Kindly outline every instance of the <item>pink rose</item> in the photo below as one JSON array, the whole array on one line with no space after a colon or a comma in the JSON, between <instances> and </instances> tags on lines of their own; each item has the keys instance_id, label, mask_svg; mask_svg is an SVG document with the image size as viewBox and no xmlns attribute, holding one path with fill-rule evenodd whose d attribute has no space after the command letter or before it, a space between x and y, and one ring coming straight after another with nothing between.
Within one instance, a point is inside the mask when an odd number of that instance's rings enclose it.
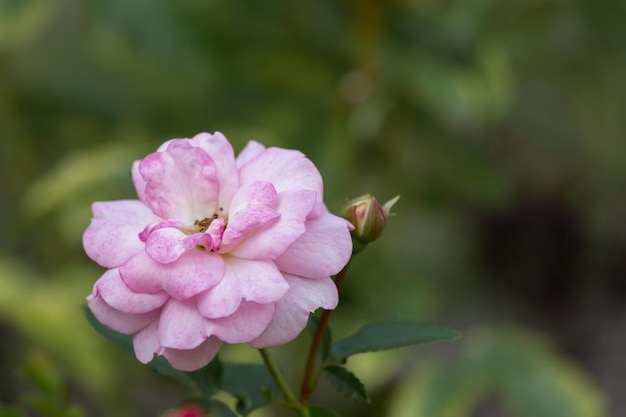
<instances>
[{"instance_id":1,"label":"pink rose","mask_svg":"<svg viewBox=\"0 0 626 417\"><path fill-rule=\"evenodd\" d=\"M338 301L337 290L330 276L339 272L349 260L352 248L349 222L328 212L323 203L323 182L314 164L298 151L266 147L252 140L236 158L231 145L221 133L201 133L191 139L174 139L163 144L156 152L133 164L132 176L140 199L93 203L93 220L83 235L84 248L90 258L108 269L96 283L87 301L90 309L101 323L118 332L132 335L136 357L143 363L149 363L155 354L164 356L174 368L189 371L205 366L216 354L222 343L247 343L256 348L281 345L293 340L305 327L310 313L318 308L334 309Z\"/></svg>"}]
</instances>

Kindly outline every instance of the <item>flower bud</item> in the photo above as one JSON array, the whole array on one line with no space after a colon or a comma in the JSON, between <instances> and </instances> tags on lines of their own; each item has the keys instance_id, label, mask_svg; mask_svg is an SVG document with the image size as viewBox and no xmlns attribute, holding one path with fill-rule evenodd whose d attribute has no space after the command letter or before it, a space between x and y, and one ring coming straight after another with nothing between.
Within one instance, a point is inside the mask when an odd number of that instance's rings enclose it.
<instances>
[{"instance_id":1,"label":"flower bud","mask_svg":"<svg viewBox=\"0 0 626 417\"><path fill-rule=\"evenodd\" d=\"M185 404L169 412L161 417L205 417L204 411L198 406L194 404Z\"/></svg>"},{"instance_id":2,"label":"flower bud","mask_svg":"<svg viewBox=\"0 0 626 417\"><path fill-rule=\"evenodd\" d=\"M382 234L392 207L398 201L399 195L382 205L369 193L348 202L342 211L342 216L350 222L355 228L351 231L355 247L355 253L361 250L366 244L375 240Z\"/></svg>"}]
</instances>

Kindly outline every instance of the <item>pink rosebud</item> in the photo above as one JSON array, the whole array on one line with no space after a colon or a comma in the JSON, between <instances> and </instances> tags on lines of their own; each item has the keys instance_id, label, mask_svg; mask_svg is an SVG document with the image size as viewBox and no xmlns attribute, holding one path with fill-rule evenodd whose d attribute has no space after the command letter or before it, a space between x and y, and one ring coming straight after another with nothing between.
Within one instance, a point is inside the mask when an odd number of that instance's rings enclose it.
<instances>
[{"instance_id":1,"label":"pink rosebud","mask_svg":"<svg viewBox=\"0 0 626 417\"><path fill-rule=\"evenodd\" d=\"M204 411L198 406L194 404L187 404L180 407L165 414L163 417L205 417Z\"/></svg>"},{"instance_id":2,"label":"pink rosebud","mask_svg":"<svg viewBox=\"0 0 626 417\"><path fill-rule=\"evenodd\" d=\"M222 343L247 343L256 348L281 345L294 339L306 325L310 313L318 308L334 309L338 301L337 289L330 277L340 271L349 260L352 248L348 222L328 212L323 202L323 180L313 163L298 151L266 147L252 140L235 159L231 145L221 133L202 133L190 139L173 139L163 144L156 152L133 164L132 175L139 199L93 203L93 220L83 235L84 248L89 257L107 269L87 299L89 307L100 322L114 330L132 336L136 357L143 363L149 363L155 354L164 356L174 368L189 371L205 366L216 354Z\"/></svg>"},{"instance_id":3,"label":"pink rosebud","mask_svg":"<svg viewBox=\"0 0 626 417\"><path fill-rule=\"evenodd\" d=\"M381 206L375 198L371 194L366 194L350 201L345 205L342 211L342 216L350 222L354 227L351 233L355 244L354 249L355 253L363 249L365 245L377 239L382 233L386 225L387 217L391 215L390 210L400 197L398 196L387 202Z\"/></svg>"}]
</instances>

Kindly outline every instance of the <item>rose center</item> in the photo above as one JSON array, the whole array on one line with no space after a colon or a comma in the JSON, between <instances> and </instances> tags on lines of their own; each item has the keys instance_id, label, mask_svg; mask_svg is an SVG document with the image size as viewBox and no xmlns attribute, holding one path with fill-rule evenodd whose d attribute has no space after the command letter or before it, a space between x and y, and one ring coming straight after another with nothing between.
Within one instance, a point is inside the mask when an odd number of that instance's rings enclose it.
<instances>
[{"instance_id":1,"label":"rose center","mask_svg":"<svg viewBox=\"0 0 626 417\"><path fill-rule=\"evenodd\" d=\"M196 231L194 232L199 233L206 232L213 221L221 217L220 215L223 211L224 211L222 207L219 207L219 210L220 214L214 213L211 217L206 217L200 220L195 220L194 223L195 228L196 226ZM226 218L225 221L224 225L225 227L227 223L227 219Z\"/></svg>"}]
</instances>

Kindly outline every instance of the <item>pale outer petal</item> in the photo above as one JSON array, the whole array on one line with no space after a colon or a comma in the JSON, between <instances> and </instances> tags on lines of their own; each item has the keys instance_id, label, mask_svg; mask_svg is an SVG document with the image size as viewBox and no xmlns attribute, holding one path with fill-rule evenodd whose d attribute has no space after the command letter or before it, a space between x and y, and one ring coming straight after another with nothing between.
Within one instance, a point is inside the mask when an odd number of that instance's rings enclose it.
<instances>
[{"instance_id":1,"label":"pale outer petal","mask_svg":"<svg viewBox=\"0 0 626 417\"><path fill-rule=\"evenodd\" d=\"M191 227L195 220L201 220L216 213L218 201L219 185L214 161L206 152L200 148L192 146L187 140L171 141L165 152L157 152L144 157L139 166L140 173L146 182L146 199L153 212L164 219L176 219Z\"/></svg>"},{"instance_id":2,"label":"pale outer petal","mask_svg":"<svg viewBox=\"0 0 626 417\"><path fill-rule=\"evenodd\" d=\"M287 343L296 338L306 325L310 314L318 308L334 309L338 302L338 294L335 284L330 278L314 279L303 278L285 274L285 277L291 288L281 300L276 303L276 309L272 320L264 332L249 344L255 348L262 348L281 345Z\"/></svg>"},{"instance_id":3,"label":"pale outer petal","mask_svg":"<svg viewBox=\"0 0 626 417\"><path fill-rule=\"evenodd\" d=\"M222 345L222 341L215 337L208 337L202 344L195 348L190 350L180 350L168 348L165 351L164 355L172 367L179 370L189 372L199 369L207 365L217 354Z\"/></svg>"},{"instance_id":4,"label":"pale outer petal","mask_svg":"<svg viewBox=\"0 0 626 417\"><path fill-rule=\"evenodd\" d=\"M202 315L208 318L217 318L229 316L237 310L243 300L253 301L262 304L274 302L281 299L289 289L289 285L273 263L269 261L258 261L241 259L224 255L225 271L222 281L211 289L201 294L196 297L198 309Z\"/></svg>"},{"instance_id":5,"label":"pale outer petal","mask_svg":"<svg viewBox=\"0 0 626 417\"><path fill-rule=\"evenodd\" d=\"M306 231L274 262L282 272L309 278L322 278L337 274L349 261L352 251L352 242L350 232L351 225L344 219L325 211L322 216L316 219L310 220L305 223Z\"/></svg>"},{"instance_id":6,"label":"pale outer petal","mask_svg":"<svg viewBox=\"0 0 626 417\"><path fill-rule=\"evenodd\" d=\"M262 304L247 301L243 301L235 313L227 317L216 319L211 319L210 333L225 342L233 344L240 343L246 343L258 337L266 328L272 319L275 309L274 303Z\"/></svg>"},{"instance_id":7,"label":"pale outer petal","mask_svg":"<svg viewBox=\"0 0 626 417\"><path fill-rule=\"evenodd\" d=\"M154 320L149 326L147 326L140 331L133 335L133 345L136 357L139 361L145 364L149 363L154 357L155 353L160 355L164 354L165 348L162 348L158 342L158 320Z\"/></svg>"},{"instance_id":8,"label":"pale outer petal","mask_svg":"<svg viewBox=\"0 0 626 417\"><path fill-rule=\"evenodd\" d=\"M110 269L95 283L97 294L111 307L122 312L132 314L141 314L150 312L161 307L169 298L169 297L164 291L152 294L133 292L125 285L120 276L118 269Z\"/></svg>"},{"instance_id":9,"label":"pale outer petal","mask_svg":"<svg viewBox=\"0 0 626 417\"><path fill-rule=\"evenodd\" d=\"M87 302L90 309L96 318L104 325L115 331L125 334L133 334L145 327L158 318L159 314L159 310L154 310L150 312L142 314L132 314L124 313L109 306L95 290L92 294L87 297Z\"/></svg>"},{"instance_id":10,"label":"pale outer petal","mask_svg":"<svg viewBox=\"0 0 626 417\"><path fill-rule=\"evenodd\" d=\"M253 159L266 149L266 147L257 141L251 140L238 155L236 159L236 165L237 169L239 169L251 160Z\"/></svg>"},{"instance_id":11,"label":"pale outer petal","mask_svg":"<svg viewBox=\"0 0 626 417\"><path fill-rule=\"evenodd\" d=\"M198 347L208 336L209 323L207 319L201 316L197 310L194 299L179 301L171 298L161 310L161 314L159 319L158 336L158 341L161 346L168 348L188 350Z\"/></svg>"},{"instance_id":12,"label":"pale outer petal","mask_svg":"<svg viewBox=\"0 0 626 417\"><path fill-rule=\"evenodd\" d=\"M225 269L222 257L214 253L194 249L184 254L177 260L169 264L160 264L144 254L140 254L120 268L120 274L124 282L132 291L153 293L164 290L175 299L184 300L205 291L219 283L222 279Z\"/></svg>"},{"instance_id":13,"label":"pale outer petal","mask_svg":"<svg viewBox=\"0 0 626 417\"><path fill-rule=\"evenodd\" d=\"M92 205L93 217L90 225L83 235L83 245L88 256L102 266L112 268L118 267L143 250L144 243L139 239L139 235L147 224L160 220L141 202L137 200L120 200L108 202L97 202Z\"/></svg>"},{"instance_id":14,"label":"pale outer petal","mask_svg":"<svg viewBox=\"0 0 626 417\"><path fill-rule=\"evenodd\" d=\"M143 203L147 205L147 199L146 201L145 191L147 183L146 182L141 175L139 171L139 166L142 160L137 160L133 162L131 170L131 174L133 182L135 186L136 191L139 198Z\"/></svg>"},{"instance_id":15,"label":"pale outer petal","mask_svg":"<svg viewBox=\"0 0 626 417\"><path fill-rule=\"evenodd\" d=\"M167 348L162 347L158 341L158 324L156 321L133 336L133 343L136 357L141 362L146 364L153 360L155 354L160 355L164 355L172 367L180 370L190 372L201 368L210 362L217 354L223 342L215 337L209 337L197 347L193 349L183 350Z\"/></svg>"},{"instance_id":16,"label":"pale outer petal","mask_svg":"<svg viewBox=\"0 0 626 417\"><path fill-rule=\"evenodd\" d=\"M278 193L289 190L311 190L316 192L316 204L310 216L312 218L317 217L322 214L324 208L323 199L323 182L320 173L311 161L298 151L275 148L269 148L259 153L240 168L239 172L240 186L256 181L267 181L273 184Z\"/></svg>"},{"instance_id":17,"label":"pale outer petal","mask_svg":"<svg viewBox=\"0 0 626 417\"><path fill-rule=\"evenodd\" d=\"M162 265L152 259L143 251L142 251L119 268L121 278L131 291L146 293L156 293L163 290L163 277L164 273Z\"/></svg>"},{"instance_id":18,"label":"pale outer petal","mask_svg":"<svg viewBox=\"0 0 626 417\"><path fill-rule=\"evenodd\" d=\"M190 139L190 143L203 149L212 157L217 169L217 178L219 182L219 190L218 215L221 208L224 213L228 212L230 205L232 199L239 186L239 178L235 162L234 152L230 143L223 134L216 131L213 135L206 133L201 133Z\"/></svg>"},{"instance_id":19,"label":"pale outer petal","mask_svg":"<svg viewBox=\"0 0 626 417\"><path fill-rule=\"evenodd\" d=\"M244 241L234 244L229 253L238 257L249 259L275 259L283 254L285 250L305 232L305 224L307 216L315 204L316 196L315 191L305 190L285 191L279 194L276 209L281 215L278 220L250 234Z\"/></svg>"}]
</instances>

